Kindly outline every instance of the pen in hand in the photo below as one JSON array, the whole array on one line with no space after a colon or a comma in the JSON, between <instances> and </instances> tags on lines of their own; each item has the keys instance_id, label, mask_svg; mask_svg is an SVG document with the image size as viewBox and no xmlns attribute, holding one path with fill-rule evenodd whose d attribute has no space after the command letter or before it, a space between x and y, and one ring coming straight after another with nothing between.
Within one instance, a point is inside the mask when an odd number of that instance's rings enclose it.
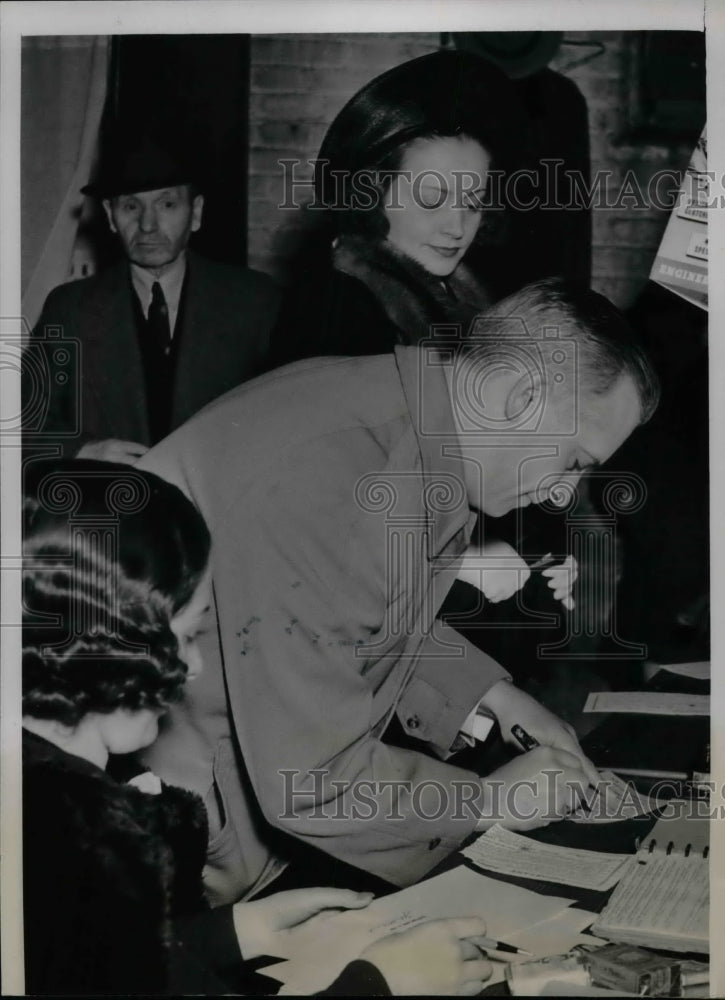
<instances>
[{"instance_id":1,"label":"pen in hand","mask_svg":"<svg viewBox=\"0 0 725 1000\"><path fill-rule=\"evenodd\" d=\"M534 571L541 570L548 567L554 561L554 557L552 553L548 553L529 566L529 570Z\"/></svg>"},{"instance_id":2,"label":"pen in hand","mask_svg":"<svg viewBox=\"0 0 725 1000\"><path fill-rule=\"evenodd\" d=\"M528 752L540 746L539 742L527 732L520 725L516 724L510 729L512 734L524 751ZM579 809L583 815L589 814L592 809L592 804L585 801L580 804ZM604 787L605 797L608 790L605 782ZM601 786L595 786L598 792Z\"/></svg>"},{"instance_id":3,"label":"pen in hand","mask_svg":"<svg viewBox=\"0 0 725 1000\"><path fill-rule=\"evenodd\" d=\"M524 751L530 751L540 746L538 741L524 730L522 726L515 724L511 729L512 734Z\"/></svg>"},{"instance_id":4,"label":"pen in hand","mask_svg":"<svg viewBox=\"0 0 725 1000\"><path fill-rule=\"evenodd\" d=\"M529 566L530 572L539 571L543 571L544 576L551 576L551 574L544 571L554 568L550 566L554 561L554 557L552 553L548 553ZM561 598L561 602L566 609L570 611L574 609L574 602L570 591L567 595ZM560 568L563 568L566 564L566 560L562 564Z\"/></svg>"},{"instance_id":5,"label":"pen in hand","mask_svg":"<svg viewBox=\"0 0 725 1000\"><path fill-rule=\"evenodd\" d=\"M478 947L488 950L496 950L509 953L528 955L534 954L522 948L486 937L476 937L475 942Z\"/></svg>"}]
</instances>

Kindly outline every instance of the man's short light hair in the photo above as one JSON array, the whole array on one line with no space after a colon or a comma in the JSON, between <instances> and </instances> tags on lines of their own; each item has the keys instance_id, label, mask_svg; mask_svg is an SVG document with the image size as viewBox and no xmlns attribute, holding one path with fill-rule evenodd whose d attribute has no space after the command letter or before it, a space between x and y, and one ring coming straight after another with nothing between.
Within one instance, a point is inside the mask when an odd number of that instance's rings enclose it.
<instances>
[{"instance_id":1,"label":"man's short light hair","mask_svg":"<svg viewBox=\"0 0 725 1000\"><path fill-rule=\"evenodd\" d=\"M658 378L639 339L618 309L606 298L584 286L557 278L550 278L526 286L493 306L475 322L459 347L459 356L487 364L513 339L524 335L536 340L539 347L550 346L542 354L546 369L558 342L554 339L548 341L541 331L556 331L560 339L576 345L579 386L582 391L599 395L608 392L622 376L630 376L636 386L641 406L641 424L649 420L658 405L660 392Z\"/></svg>"}]
</instances>

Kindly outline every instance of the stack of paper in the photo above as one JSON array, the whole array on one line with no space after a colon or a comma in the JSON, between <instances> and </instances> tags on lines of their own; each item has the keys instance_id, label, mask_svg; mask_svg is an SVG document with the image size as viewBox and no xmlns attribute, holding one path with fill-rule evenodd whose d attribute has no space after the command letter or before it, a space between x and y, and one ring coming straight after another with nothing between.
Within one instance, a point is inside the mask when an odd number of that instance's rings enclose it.
<instances>
[{"instance_id":1,"label":"stack of paper","mask_svg":"<svg viewBox=\"0 0 725 1000\"><path fill-rule=\"evenodd\" d=\"M519 946L538 956L557 954L585 941L595 943L594 938L580 934L594 920L594 915L570 907L571 901L562 897L546 896L481 875L465 867L460 867L396 893L376 900L366 909L319 916L290 935L282 957L288 960L268 968L265 973L283 982L282 994L309 994L327 987L349 962L358 957L367 945L392 933L403 931L430 920L449 917L481 916L485 922L488 936ZM506 963L497 961L495 974L491 982L503 980ZM507 960L518 960L520 956L507 954Z\"/></svg>"}]
</instances>

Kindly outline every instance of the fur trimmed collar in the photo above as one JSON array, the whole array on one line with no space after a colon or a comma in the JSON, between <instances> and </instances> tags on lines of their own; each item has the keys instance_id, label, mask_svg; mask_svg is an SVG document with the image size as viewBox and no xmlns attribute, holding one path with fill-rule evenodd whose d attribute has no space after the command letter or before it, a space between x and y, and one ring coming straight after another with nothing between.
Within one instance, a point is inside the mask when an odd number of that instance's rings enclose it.
<instances>
[{"instance_id":1,"label":"fur trimmed collar","mask_svg":"<svg viewBox=\"0 0 725 1000\"><path fill-rule=\"evenodd\" d=\"M430 274L419 264L386 241L373 241L360 236L347 236L338 238L333 248L333 265L335 269L364 283L400 331L399 344L414 344L432 335L431 327L435 325L454 325L460 328L461 335L465 335L473 318L491 305L491 299L484 286L463 263L459 264L454 273L444 280Z\"/></svg>"},{"instance_id":2,"label":"fur trimmed collar","mask_svg":"<svg viewBox=\"0 0 725 1000\"><path fill-rule=\"evenodd\" d=\"M106 869L122 869L130 861L119 848L118 857L107 850L106 842L127 843L132 858L137 852L150 866L151 885L161 879L165 885L170 911L174 915L204 907L201 873L205 859L208 830L206 813L201 798L188 790L163 784L161 794L149 794L131 785L119 782L93 763L65 751L36 734L23 729L23 769L29 813L47 808L62 825L63 832L78 850L85 849ZM145 891L140 882L137 887L142 896Z\"/></svg>"}]
</instances>

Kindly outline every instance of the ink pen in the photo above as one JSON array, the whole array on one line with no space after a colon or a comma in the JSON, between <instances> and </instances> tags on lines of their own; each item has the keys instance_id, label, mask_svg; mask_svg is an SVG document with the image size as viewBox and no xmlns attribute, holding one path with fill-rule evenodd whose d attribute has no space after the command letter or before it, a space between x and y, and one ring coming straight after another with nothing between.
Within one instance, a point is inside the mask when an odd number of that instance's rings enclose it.
<instances>
[{"instance_id":1,"label":"ink pen","mask_svg":"<svg viewBox=\"0 0 725 1000\"><path fill-rule=\"evenodd\" d=\"M528 752L540 746L539 742L527 732L520 725L516 724L510 729L512 734L524 751ZM591 813L592 803L582 802L579 807L584 814ZM607 790L605 783L605 795Z\"/></svg>"},{"instance_id":2,"label":"ink pen","mask_svg":"<svg viewBox=\"0 0 725 1000\"><path fill-rule=\"evenodd\" d=\"M522 726L515 724L511 729L512 734L524 751L530 751L540 746L538 741L524 730Z\"/></svg>"},{"instance_id":3,"label":"ink pen","mask_svg":"<svg viewBox=\"0 0 725 1000\"><path fill-rule=\"evenodd\" d=\"M526 955L534 954L522 948L486 937L476 937L476 943L478 947L489 950L496 950L504 952Z\"/></svg>"}]
</instances>

